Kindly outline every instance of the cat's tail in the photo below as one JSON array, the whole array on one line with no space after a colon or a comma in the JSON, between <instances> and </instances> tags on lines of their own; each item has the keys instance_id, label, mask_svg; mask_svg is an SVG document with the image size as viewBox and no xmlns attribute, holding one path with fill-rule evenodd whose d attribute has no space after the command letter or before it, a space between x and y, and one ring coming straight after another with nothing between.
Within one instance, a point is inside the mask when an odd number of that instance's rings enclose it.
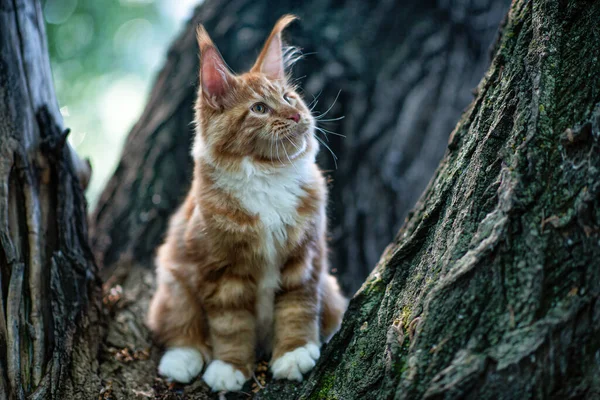
<instances>
[{"instance_id":1,"label":"cat's tail","mask_svg":"<svg viewBox=\"0 0 600 400\"><path fill-rule=\"evenodd\" d=\"M342 294L336 278L329 273L325 273L321 283L321 324L320 329L321 335L321 339L323 343L327 342L340 327L343 315L348 305L348 301Z\"/></svg>"}]
</instances>

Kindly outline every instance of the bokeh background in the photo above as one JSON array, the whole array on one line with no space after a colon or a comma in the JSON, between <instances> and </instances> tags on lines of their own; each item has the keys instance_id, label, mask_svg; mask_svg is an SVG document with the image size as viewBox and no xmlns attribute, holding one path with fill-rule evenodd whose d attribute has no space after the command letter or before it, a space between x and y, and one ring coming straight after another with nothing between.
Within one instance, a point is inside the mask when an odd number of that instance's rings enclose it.
<instances>
[{"instance_id":1,"label":"bokeh background","mask_svg":"<svg viewBox=\"0 0 600 400\"><path fill-rule=\"evenodd\" d=\"M193 9L203 0L44 0L43 4L52 68L57 95L66 126L71 128L70 142L81 156L90 159L93 167L92 180L86 193L92 209L104 185L111 175L120 156L122 147L127 134L142 112L156 74L165 61L169 45L193 13Z\"/></svg>"}]
</instances>

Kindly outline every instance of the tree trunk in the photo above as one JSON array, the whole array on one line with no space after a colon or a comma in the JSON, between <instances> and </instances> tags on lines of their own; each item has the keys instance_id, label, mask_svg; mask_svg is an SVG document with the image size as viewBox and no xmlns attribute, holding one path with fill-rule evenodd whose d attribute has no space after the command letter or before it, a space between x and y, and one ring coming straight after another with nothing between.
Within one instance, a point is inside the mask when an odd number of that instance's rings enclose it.
<instances>
[{"instance_id":1,"label":"tree trunk","mask_svg":"<svg viewBox=\"0 0 600 400\"><path fill-rule=\"evenodd\" d=\"M338 155L337 170L332 155L323 147L318 161L332 179L330 207L332 262L346 291L351 294L358 288L400 226L407 212L415 203L442 157L449 133L472 96L471 90L478 82L489 62L488 49L508 5L508 0L487 0L475 2L395 1L378 2L376 7L361 0L334 2L285 0L277 2L240 0L233 2L208 0L196 10L194 17L169 52L168 61L159 76L143 115L130 134L116 172L104 191L92 220L92 243L98 261L108 277L119 259L151 267L154 250L163 237L168 219L188 191L193 168L189 151L193 137L192 110L198 75L198 52L195 37L195 26L203 22L233 70L242 71L249 67L276 19L286 13L297 13L302 20L288 31L292 43L304 49L307 57L295 66L294 76L299 77L308 101L318 96L316 108L330 119L346 116L343 120L322 123L323 128L348 136L329 135L327 144Z\"/></svg>"},{"instance_id":2,"label":"tree trunk","mask_svg":"<svg viewBox=\"0 0 600 400\"><path fill-rule=\"evenodd\" d=\"M97 395L99 380L95 373L97 368L96 351L99 341L99 331L92 326L98 319L99 283L87 236L86 205L75 167L80 162L66 143L66 137L53 88L47 50L43 19L39 2L31 0L0 0L0 180L0 346L0 399L28 399L92 398Z\"/></svg>"},{"instance_id":3,"label":"tree trunk","mask_svg":"<svg viewBox=\"0 0 600 400\"><path fill-rule=\"evenodd\" d=\"M270 385L259 397L263 399L416 399L451 399L600 398L600 64L598 60L600 3L588 1L540 1L514 0L492 65L478 88L478 95L452 134L445 157L414 212L351 303L341 330L323 351L319 364L301 387Z\"/></svg>"}]
</instances>

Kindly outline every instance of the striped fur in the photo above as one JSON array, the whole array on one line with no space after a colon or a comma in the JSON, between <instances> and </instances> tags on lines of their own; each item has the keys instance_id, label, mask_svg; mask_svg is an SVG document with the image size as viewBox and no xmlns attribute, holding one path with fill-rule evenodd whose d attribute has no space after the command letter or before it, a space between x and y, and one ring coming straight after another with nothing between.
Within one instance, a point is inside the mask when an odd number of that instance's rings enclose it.
<instances>
[{"instance_id":1,"label":"striped fur","mask_svg":"<svg viewBox=\"0 0 600 400\"><path fill-rule=\"evenodd\" d=\"M252 70L237 77L228 71L216 48L202 27L197 31L201 54L201 83L196 104L196 137L192 153L195 161L194 179L187 198L171 219L165 242L158 250L156 260L158 286L151 303L147 321L157 340L169 348L159 367L160 373L173 380L190 381L203 365L209 364L203 377L213 390L238 390L251 375L256 352L272 353L272 370L275 377L299 380L316 362L321 342L328 339L339 327L346 304L335 278L330 275L327 257L325 204L327 197L325 180L314 159L319 148L314 137L314 120L306 105L285 77L280 33L294 18L286 15L277 23ZM257 103L264 104L266 112L256 107Z\"/></svg>"}]
</instances>

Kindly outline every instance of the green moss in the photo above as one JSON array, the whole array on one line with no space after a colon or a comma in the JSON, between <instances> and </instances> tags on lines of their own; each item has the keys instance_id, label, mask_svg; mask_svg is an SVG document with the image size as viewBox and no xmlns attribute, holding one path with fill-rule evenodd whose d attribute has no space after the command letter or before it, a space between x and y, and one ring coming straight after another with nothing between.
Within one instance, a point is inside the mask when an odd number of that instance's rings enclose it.
<instances>
[{"instance_id":1,"label":"green moss","mask_svg":"<svg viewBox=\"0 0 600 400\"><path fill-rule=\"evenodd\" d=\"M407 360L407 355L409 351L410 343L407 336L404 341L401 345L401 349L396 360L393 365L394 373L399 377L407 370L409 366Z\"/></svg>"},{"instance_id":2,"label":"green moss","mask_svg":"<svg viewBox=\"0 0 600 400\"><path fill-rule=\"evenodd\" d=\"M324 375L320 381L321 385L319 389L311 395L310 400L338 400L338 397L333 394L332 392L335 379L334 375L330 373Z\"/></svg>"},{"instance_id":3,"label":"green moss","mask_svg":"<svg viewBox=\"0 0 600 400\"><path fill-rule=\"evenodd\" d=\"M366 282L364 290L366 293L371 292L384 292L386 286L382 279L378 277L376 277L376 278Z\"/></svg>"},{"instance_id":4,"label":"green moss","mask_svg":"<svg viewBox=\"0 0 600 400\"><path fill-rule=\"evenodd\" d=\"M405 329L407 328L409 323L410 323L411 310L410 307L406 306L405 305L402 309L401 313L400 318Z\"/></svg>"}]
</instances>

